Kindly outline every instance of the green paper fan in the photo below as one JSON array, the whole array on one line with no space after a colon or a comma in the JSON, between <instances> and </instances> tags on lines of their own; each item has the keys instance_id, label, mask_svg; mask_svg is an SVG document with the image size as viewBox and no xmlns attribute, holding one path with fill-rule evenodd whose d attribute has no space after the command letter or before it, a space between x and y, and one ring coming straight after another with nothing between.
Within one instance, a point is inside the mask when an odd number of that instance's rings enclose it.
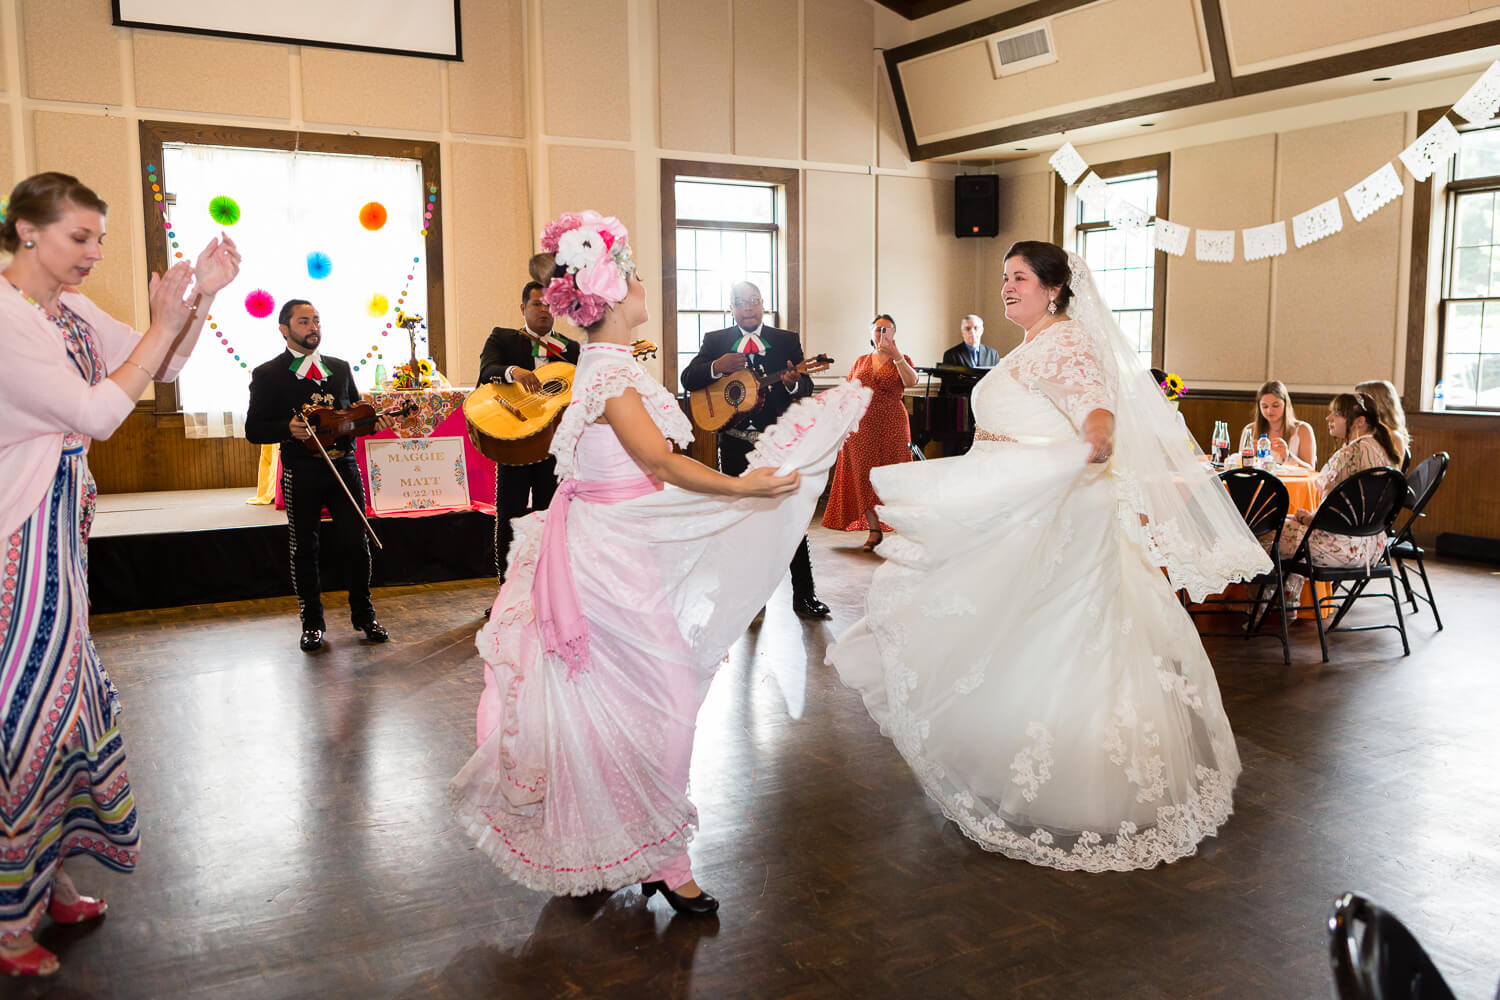
<instances>
[{"instance_id":1,"label":"green paper fan","mask_svg":"<svg viewBox=\"0 0 1500 1000\"><path fill-rule=\"evenodd\" d=\"M239 221L241 213L240 206L233 198L226 196L217 196L211 200L208 207L209 213L216 223L223 226L233 226Z\"/></svg>"}]
</instances>

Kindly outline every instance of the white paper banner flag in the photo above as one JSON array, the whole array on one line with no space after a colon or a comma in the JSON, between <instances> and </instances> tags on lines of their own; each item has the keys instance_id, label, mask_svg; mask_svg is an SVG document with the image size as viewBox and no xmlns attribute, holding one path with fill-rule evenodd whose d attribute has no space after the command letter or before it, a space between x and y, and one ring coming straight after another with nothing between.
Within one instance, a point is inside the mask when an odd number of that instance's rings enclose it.
<instances>
[{"instance_id":1,"label":"white paper banner flag","mask_svg":"<svg viewBox=\"0 0 1500 1000\"><path fill-rule=\"evenodd\" d=\"M1342 216L1337 197L1293 217L1293 231L1295 244L1299 248L1338 232L1343 228Z\"/></svg>"},{"instance_id":2,"label":"white paper banner flag","mask_svg":"<svg viewBox=\"0 0 1500 1000\"><path fill-rule=\"evenodd\" d=\"M1248 261L1258 260L1273 256L1281 255L1287 253L1287 243L1285 221L1279 221L1275 223L1243 230L1244 257Z\"/></svg>"},{"instance_id":3,"label":"white paper banner flag","mask_svg":"<svg viewBox=\"0 0 1500 1000\"><path fill-rule=\"evenodd\" d=\"M1077 194L1084 203L1091 208L1102 213L1107 213L1111 198L1108 184L1095 173L1090 171L1078 188Z\"/></svg>"},{"instance_id":4,"label":"white paper banner flag","mask_svg":"<svg viewBox=\"0 0 1500 1000\"><path fill-rule=\"evenodd\" d=\"M1368 177L1344 193L1355 221L1361 221L1403 193L1403 185L1392 164L1388 162Z\"/></svg>"},{"instance_id":5,"label":"white paper banner flag","mask_svg":"<svg viewBox=\"0 0 1500 1000\"><path fill-rule=\"evenodd\" d=\"M1198 229L1196 233L1196 258L1201 261L1210 262L1232 262L1234 258L1235 231L1214 231Z\"/></svg>"},{"instance_id":6,"label":"white paper banner flag","mask_svg":"<svg viewBox=\"0 0 1500 1000\"><path fill-rule=\"evenodd\" d=\"M1155 249L1179 257L1184 256L1191 227L1174 223L1158 216L1153 227Z\"/></svg>"},{"instance_id":7,"label":"white paper banner flag","mask_svg":"<svg viewBox=\"0 0 1500 1000\"><path fill-rule=\"evenodd\" d=\"M1088 169L1088 165L1078 153L1071 143L1066 143L1055 152L1048 162L1068 186L1074 184Z\"/></svg>"},{"instance_id":8,"label":"white paper banner flag","mask_svg":"<svg viewBox=\"0 0 1500 1000\"><path fill-rule=\"evenodd\" d=\"M1149 224L1151 216L1145 210L1123 199L1118 199L1110 206L1108 214L1110 223L1117 229L1128 230L1139 229Z\"/></svg>"},{"instance_id":9,"label":"white paper banner flag","mask_svg":"<svg viewBox=\"0 0 1500 1000\"><path fill-rule=\"evenodd\" d=\"M1427 180L1434 170L1458 149L1461 137L1446 116L1440 119L1412 144L1399 154L1400 159L1416 180L1420 182Z\"/></svg>"},{"instance_id":10,"label":"white paper banner flag","mask_svg":"<svg viewBox=\"0 0 1500 1000\"><path fill-rule=\"evenodd\" d=\"M1475 123L1487 122L1495 117L1496 111L1500 109L1500 60L1492 63L1479 79L1451 109L1468 122Z\"/></svg>"}]
</instances>

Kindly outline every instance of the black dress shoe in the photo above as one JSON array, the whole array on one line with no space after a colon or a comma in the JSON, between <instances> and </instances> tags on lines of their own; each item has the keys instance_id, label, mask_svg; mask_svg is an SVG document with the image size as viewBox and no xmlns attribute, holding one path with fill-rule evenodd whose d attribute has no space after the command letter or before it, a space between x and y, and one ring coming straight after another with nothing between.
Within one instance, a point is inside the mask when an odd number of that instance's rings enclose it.
<instances>
[{"instance_id":1,"label":"black dress shoe","mask_svg":"<svg viewBox=\"0 0 1500 1000\"><path fill-rule=\"evenodd\" d=\"M827 619L831 617L831 612L827 605L818 600L814 593L794 595L792 605L794 611L798 617L805 619Z\"/></svg>"},{"instance_id":2,"label":"black dress shoe","mask_svg":"<svg viewBox=\"0 0 1500 1000\"><path fill-rule=\"evenodd\" d=\"M300 649L305 652L313 652L323 647L323 629L305 629L301 634L299 645Z\"/></svg>"},{"instance_id":3,"label":"black dress shoe","mask_svg":"<svg viewBox=\"0 0 1500 1000\"><path fill-rule=\"evenodd\" d=\"M367 624L358 626L365 634L367 640L373 643L384 643L389 641L390 637L388 631L377 620L372 620Z\"/></svg>"},{"instance_id":4,"label":"black dress shoe","mask_svg":"<svg viewBox=\"0 0 1500 1000\"><path fill-rule=\"evenodd\" d=\"M680 895L668 888L663 880L641 883L643 896L648 898L659 891L677 913L689 916L710 916L717 912L720 902L704 890L699 895L691 897Z\"/></svg>"}]
</instances>

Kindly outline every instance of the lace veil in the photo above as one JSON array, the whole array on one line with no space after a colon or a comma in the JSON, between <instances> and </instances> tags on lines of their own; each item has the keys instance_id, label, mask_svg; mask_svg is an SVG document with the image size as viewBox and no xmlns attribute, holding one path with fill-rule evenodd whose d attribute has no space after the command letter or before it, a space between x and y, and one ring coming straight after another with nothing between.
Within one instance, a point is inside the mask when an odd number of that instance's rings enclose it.
<instances>
[{"instance_id":1,"label":"lace veil","mask_svg":"<svg viewBox=\"0 0 1500 1000\"><path fill-rule=\"evenodd\" d=\"M1201 466L1185 425L1127 339L1099 291L1087 262L1070 251L1072 301L1067 315L1087 331L1102 366L1115 376L1115 437L1111 471L1116 481L1122 523L1156 565L1165 569L1174 587L1186 590L1193 601L1223 590L1229 582L1248 579L1271 568L1270 561L1218 480Z\"/></svg>"}]
</instances>

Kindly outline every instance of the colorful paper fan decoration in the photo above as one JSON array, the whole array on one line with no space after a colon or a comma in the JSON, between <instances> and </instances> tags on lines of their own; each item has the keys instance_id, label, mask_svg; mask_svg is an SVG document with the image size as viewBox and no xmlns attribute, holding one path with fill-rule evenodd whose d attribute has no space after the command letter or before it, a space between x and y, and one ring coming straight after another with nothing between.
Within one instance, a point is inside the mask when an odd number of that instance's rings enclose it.
<instances>
[{"instance_id":1,"label":"colorful paper fan decoration","mask_svg":"<svg viewBox=\"0 0 1500 1000\"><path fill-rule=\"evenodd\" d=\"M368 314L373 317L379 317L385 314L389 309L389 300L385 295L376 293L371 299L367 307Z\"/></svg>"},{"instance_id":2,"label":"colorful paper fan decoration","mask_svg":"<svg viewBox=\"0 0 1500 1000\"><path fill-rule=\"evenodd\" d=\"M275 307L275 301L272 295L261 289L252 290L246 297L245 302L246 311L252 316L259 319L270 316Z\"/></svg>"},{"instance_id":3,"label":"colorful paper fan decoration","mask_svg":"<svg viewBox=\"0 0 1500 1000\"><path fill-rule=\"evenodd\" d=\"M316 280L326 278L331 273L332 265L331 258L325 253L318 251L314 251L307 254L307 270L310 277Z\"/></svg>"},{"instance_id":4,"label":"colorful paper fan decoration","mask_svg":"<svg viewBox=\"0 0 1500 1000\"><path fill-rule=\"evenodd\" d=\"M241 216L240 205L232 198L221 194L211 200L208 207L209 213L215 222L222 226L233 226L238 222Z\"/></svg>"},{"instance_id":5,"label":"colorful paper fan decoration","mask_svg":"<svg viewBox=\"0 0 1500 1000\"><path fill-rule=\"evenodd\" d=\"M371 231L379 230L387 223L387 211L381 203L373 201L364 205L359 211L359 221L364 228Z\"/></svg>"}]
</instances>

